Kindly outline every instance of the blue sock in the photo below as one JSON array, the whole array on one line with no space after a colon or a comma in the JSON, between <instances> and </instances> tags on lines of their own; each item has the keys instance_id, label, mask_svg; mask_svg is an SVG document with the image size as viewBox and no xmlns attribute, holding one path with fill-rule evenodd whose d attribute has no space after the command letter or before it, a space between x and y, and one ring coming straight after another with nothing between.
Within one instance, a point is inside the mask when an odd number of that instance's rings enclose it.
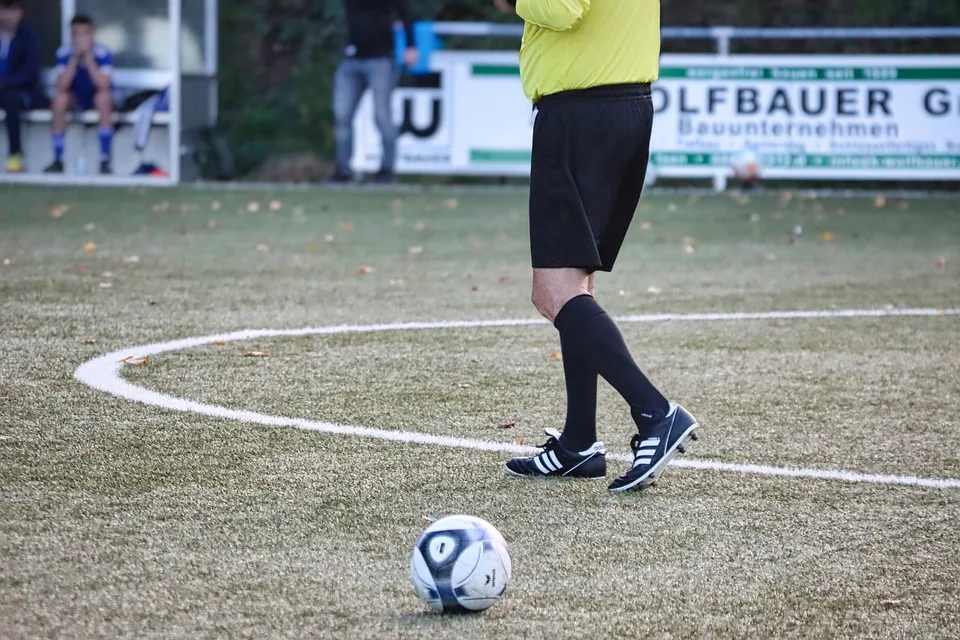
<instances>
[{"instance_id":1,"label":"blue sock","mask_svg":"<svg viewBox=\"0 0 960 640\"><path fill-rule=\"evenodd\" d=\"M111 150L113 134L113 127L99 127L99 136L101 151L101 162L109 162L111 158Z\"/></svg>"},{"instance_id":2,"label":"blue sock","mask_svg":"<svg viewBox=\"0 0 960 640\"><path fill-rule=\"evenodd\" d=\"M62 161L65 147L65 133L53 133L52 135L55 160Z\"/></svg>"}]
</instances>

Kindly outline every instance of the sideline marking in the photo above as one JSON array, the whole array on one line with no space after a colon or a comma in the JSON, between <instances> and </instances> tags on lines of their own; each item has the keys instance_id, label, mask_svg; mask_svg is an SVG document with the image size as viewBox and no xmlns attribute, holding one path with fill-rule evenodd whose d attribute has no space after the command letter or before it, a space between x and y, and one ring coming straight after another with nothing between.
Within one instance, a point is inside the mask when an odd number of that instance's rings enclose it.
<instances>
[{"instance_id":1,"label":"sideline marking","mask_svg":"<svg viewBox=\"0 0 960 640\"><path fill-rule=\"evenodd\" d=\"M197 402L166 395L128 382L120 376L124 359L149 357L162 353L188 349L219 341L225 342L263 338L415 330L508 327L547 324L541 319L488 320L394 323L367 325L348 325L281 330L249 330L149 344L107 353L79 366L74 375L77 380L93 388L127 400L171 410L275 427L287 427L326 433L416 444L515 454L529 454L540 450L535 447L398 430L388 430L269 415ZM871 474L835 469L822 469L727 463L708 460L686 458L672 461L671 466L690 469L732 472L745 474L844 481L848 482L915 486L942 489L960 488L960 479ZM618 322L647 323L671 321L697 322L782 319L819 319L960 316L960 308L952 309L914 309L783 311L749 313L713 313L636 315L618 318ZM610 459L629 462L633 459L627 454L609 454Z\"/></svg>"}]
</instances>

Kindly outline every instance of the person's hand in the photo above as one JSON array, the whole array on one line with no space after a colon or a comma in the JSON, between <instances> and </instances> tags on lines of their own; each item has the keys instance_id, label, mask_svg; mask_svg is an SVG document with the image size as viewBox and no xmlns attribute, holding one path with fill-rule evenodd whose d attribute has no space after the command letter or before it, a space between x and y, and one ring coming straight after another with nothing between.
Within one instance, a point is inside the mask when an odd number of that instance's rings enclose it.
<instances>
[{"instance_id":1,"label":"person's hand","mask_svg":"<svg viewBox=\"0 0 960 640\"><path fill-rule=\"evenodd\" d=\"M509 14L513 14L516 12L515 3L508 0L494 0L494 5L497 10L503 13Z\"/></svg>"},{"instance_id":2,"label":"person's hand","mask_svg":"<svg viewBox=\"0 0 960 640\"><path fill-rule=\"evenodd\" d=\"M404 52L403 59L405 66L410 67L414 66L418 62L419 58L419 51L414 47L408 47Z\"/></svg>"}]
</instances>

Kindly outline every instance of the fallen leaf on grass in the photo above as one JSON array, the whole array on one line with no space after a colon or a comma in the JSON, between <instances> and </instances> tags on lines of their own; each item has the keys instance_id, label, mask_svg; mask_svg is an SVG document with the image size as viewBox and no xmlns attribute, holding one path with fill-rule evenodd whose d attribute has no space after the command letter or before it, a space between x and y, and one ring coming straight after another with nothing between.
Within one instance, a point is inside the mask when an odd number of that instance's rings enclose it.
<instances>
[{"instance_id":1,"label":"fallen leaf on grass","mask_svg":"<svg viewBox=\"0 0 960 640\"><path fill-rule=\"evenodd\" d=\"M90 241L90 242L85 243L83 247L84 251L89 252L94 252L97 250L97 246L94 242Z\"/></svg>"},{"instance_id":2,"label":"fallen leaf on grass","mask_svg":"<svg viewBox=\"0 0 960 640\"><path fill-rule=\"evenodd\" d=\"M260 357L262 358L269 357L269 353L262 351L245 351L243 354L244 357Z\"/></svg>"},{"instance_id":3,"label":"fallen leaf on grass","mask_svg":"<svg viewBox=\"0 0 960 640\"><path fill-rule=\"evenodd\" d=\"M519 436L514 439L514 443L518 445L523 445L524 443L524 438Z\"/></svg>"},{"instance_id":4,"label":"fallen leaf on grass","mask_svg":"<svg viewBox=\"0 0 960 640\"><path fill-rule=\"evenodd\" d=\"M941 269L945 267L947 263L945 258L939 258L934 261L934 268L939 269Z\"/></svg>"},{"instance_id":5,"label":"fallen leaf on grass","mask_svg":"<svg viewBox=\"0 0 960 640\"><path fill-rule=\"evenodd\" d=\"M832 232L826 231L828 232L823 232L820 237L822 241L828 242L832 241L834 238Z\"/></svg>"},{"instance_id":6,"label":"fallen leaf on grass","mask_svg":"<svg viewBox=\"0 0 960 640\"><path fill-rule=\"evenodd\" d=\"M355 230L355 222L341 222L339 225L339 229L344 232L351 232Z\"/></svg>"},{"instance_id":7,"label":"fallen leaf on grass","mask_svg":"<svg viewBox=\"0 0 960 640\"><path fill-rule=\"evenodd\" d=\"M473 286L472 288L471 286L471 292L476 292L478 291L478 287L477 286Z\"/></svg>"},{"instance_id":8,"label":"fallen leaf on grass","mask_svg":"<svg viewBox=\"0 0 960 640\"><path fill-rule=\"evenodd\" d=\"M210 343L210 344L218 346L223 346L227 344L227 341L221 340L215 340Z\"/></svg>"},{"instance_id":9,"label":"fallen leaf on grass","mask_svg":"<svg viewBox=\"0 0 960 640\"><path fill-rule=\"evenodd\" d=\"M78 265L75 269L76 273L81 274L86 274L90 273L91 269L89 266L85 265Z\"/></svg>"},{"instance_id":10,"label":"fallen leaf on grass","mask_svg":"<svg viewBox=\"0 0 960 640\"><path fill-rule=\"evenodd\" d=\"M91 345L98 343L96 339L88 339L84 341L84 344Z\"/></svg>"},{"instance_id":11,"label":"fallen leaf on grass","mask_svg":"<svg viewBox=\"0 0 960 640\"><path fill-rule=\"evenodd\" d=\"M94 223L88 223L84 225L84 231L89 232L93 231L96 228Z\"/></svg>"},{"instance_id":12,"label":"fallen leaf on grass","mask_svg":"<svg viewBox=\"0 0 960 640\"><path fill-rule=\"evenodd\" d=\"M70 205L63 204L52 207L49 214L51 218L57 219L61 218L64 214L70 210Z\"/></svg>"},{"instance_id":13,"label":"fallen leaf on grass","mask_svg":"<svg viewBox=\"0 0 960 640\"><path fill-rule=\"evenodd\" d=\"M128 365L139 366L146 365L149 361L149 357L139 358L131 356L121 359L120 363Z\"/></svg>"},{"instance_id":14,"label":"fallen leaf on grass","mask_svg":"<svg viewBox=\"0 0 960 640\"><path fill-rule=\"evenodd\" d=\"M374 267L368 266L360 266L357 272L359 276L365 276L369 275L375 271Z\"/></svg>"},{"instance_id":15,"label":"fallen leaf on grass","mask_svg":"<svg viewBox=\"0 0 960 640\"><path fill-rule=\"evenodd\" d=\"M502 284L506 284L510 282L511 282L511 278L508 276L501 276L499 279L499 283Z\"/></svg>"},{"instance_id":16,"label":"fallen leaf on grass","mask_svg":"<svg viewBox=\"0 0 960 640\"><path fill-rule=\"evenodd\" d=\"M516 422L510 422L508 423L503 424L498 428L505 429L511 429L517 427Z\"/></svg>"},{"instance_id":17,"label":"fallen leaf on grass","mask_svg":"<svg viewBox=\"0 0 960 640\"><path fill-rule=\"evenodd\" d=\"M883 208L886 204L886 200L885 196L881 195L877 195L874 199L874 203L875 207L879 208Z\"/></svg>"}]
</instances>

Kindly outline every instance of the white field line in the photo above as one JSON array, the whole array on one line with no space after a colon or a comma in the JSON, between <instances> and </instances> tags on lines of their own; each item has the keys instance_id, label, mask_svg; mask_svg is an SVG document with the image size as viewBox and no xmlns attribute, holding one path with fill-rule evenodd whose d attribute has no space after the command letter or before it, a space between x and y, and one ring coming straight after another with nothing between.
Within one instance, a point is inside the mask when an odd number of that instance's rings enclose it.
<instances>
[{"instance_id":1,"label":"white field line","mask_svg":"<svg viewBox=\"0 0 960 640\"><path fill-rule=\"evenodd\" d=\"M269 426L294 428L341 435L408 443L514 454L529 454L538 450L534 447L405 431L389 430L267 415L251 411L239 410L173 397L129 383L119 375L124 359L149 357L162 353L188 349L220 341L226 342L265 338L391 331L529 326L545 322L538 319L419 322L367 325L348 325L281 330L250 330L143 345L108 353L82 364L75 372L75 378L86 385L124 399L171 410ZM960 479L870 474L834 469L801 468L729 463L690 458L673 460L673 467L781 477L808 478L889 485L905 485L943 489L960 488ZM960 309L885 309L881 310L844 310L640 315L618 318L619 322L708 321L895 317L959 316ZM631 461L630 455L610 454L612 460Z\"/></svg>"}]
</instances>

